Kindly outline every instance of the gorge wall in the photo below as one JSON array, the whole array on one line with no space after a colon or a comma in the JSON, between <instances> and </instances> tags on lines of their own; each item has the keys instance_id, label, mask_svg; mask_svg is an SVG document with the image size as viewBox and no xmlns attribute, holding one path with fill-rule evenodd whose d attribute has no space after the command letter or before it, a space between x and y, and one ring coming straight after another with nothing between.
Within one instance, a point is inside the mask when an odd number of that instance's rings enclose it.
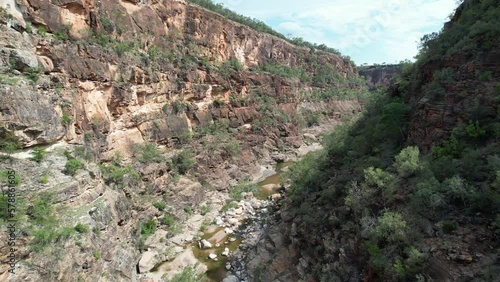
<instances>
[{"instance_id":1,"label":"gorge wall","mask_svg":"<svg viewBox=\"0 0 500 282\"><path fill-rule=\"evenodd\" d=\"M391 79L401 75L402 71L401 65L374 65L372 66L365 66L359 67L359 72L360 76L362 76L367 80L367 84L371 91L378 87L389 86L391 83Z\"/></svg>"},{"instance_id":2,"label":"gorge wall","mask_svg":"<svg viewBox=\"0 0 500 282\"><path fill-rule=\"evenodd\" d=\"M2 169L13 169L19 176L18 191L22 198L19 213L17 274L9 275L7 263L1 265L0 278L10 281L96 281L100 279L115 281L148 279L138 273L138 263L146 249L153 253L152 265L163 262L185 244L185 224L192 214L199 215L201 205L210 201L214 209L223 206L228 188L243 180L254 180L262 176L264 166L293 157L293 151L304 144L301 128L351 115L362 110L358 100L342 101L365 90L350 60L339 55L296 46L270 35L263 34L204 9L181 1L101 1L17 0L1 1L0 22L0 148L10 153L2 155ZM1 262L7 262L7 232L0 235ZM158 231L151 237L143 236L148 222L154 222ZM36 161L31 158L39 148L48 154ZM159 224L174 217L176 224ZM159 202L167 203L165 208L154 207ZM198 227L204 218L198 217Z\"/></svg>"}]
</instances>

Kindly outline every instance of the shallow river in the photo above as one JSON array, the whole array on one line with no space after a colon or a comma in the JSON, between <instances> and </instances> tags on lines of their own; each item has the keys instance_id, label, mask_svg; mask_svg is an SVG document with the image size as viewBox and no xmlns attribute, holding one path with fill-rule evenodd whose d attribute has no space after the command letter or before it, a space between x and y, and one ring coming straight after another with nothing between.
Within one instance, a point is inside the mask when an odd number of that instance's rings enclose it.
<instances>
[{"instance_id":1,"label":"shallow river","mask_svg":"<svg viewBox=\"0 0 500 282\"><path fill-rule=\"evenodd\" d=\"M228 272L225 267L227 262L229 261L229 258L224 256L218 256L218 262L208 258L209 253L221 254L227 246L232 254L242 242L242 239L236 234L227 235L224 231L224 227L215 227L207 229L201 239L205 239L212 243L212 245L219 243L220 247L203 250L199 249L197 241L192 244L192 249L196 258L207 266L208 270L206 274L207 282L220 282L227 276ZM281 176L284 171L282 169L288 166L291 163L278 163L275 169L277 173L268 177L261 182L258 183L260 190L256 195L258 199L265 199L275 192L263 189L262 186L270 184L280 184ZM243 229L244 225L239 227Z\"/></svg>"}]
</instances>

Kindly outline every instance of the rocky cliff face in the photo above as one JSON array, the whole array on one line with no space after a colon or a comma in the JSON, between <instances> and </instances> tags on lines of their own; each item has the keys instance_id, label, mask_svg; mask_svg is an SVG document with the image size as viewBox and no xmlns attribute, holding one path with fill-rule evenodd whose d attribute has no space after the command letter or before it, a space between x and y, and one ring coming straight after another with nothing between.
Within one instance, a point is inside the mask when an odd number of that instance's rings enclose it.
<instances>
[{"instance_id":1,"label":"rocky cliff face","mask_svg":"<svg viewBox=\"0 0 500 282\"><path fill-rule=\"evenodd\" d=\"M366 79L369 89L373 90L381 86L388 86L391 84L391 80L402 73L401 69L401 65L376 65L372 66L365 66L359 68L359 74Z\"/></svg>"},{"instance_id":2,"label":"rocky cliff face","mask_svg":"<svg viewBox=\"0 0 500 282\"><path fill-rule=\"evenodd\" d=\"M3 1L0 16L0 121L2 143L14 135L20 137L22 148L28 149L5 159L21 178L22 184L18 189L25 202L26 211L18 237L21 243L18 254L17 275L9 275L7 264L1 264L0 277L9 281L96 281L102 278L109 281L140 280L137 267L142 251L147 250L151 267L181 251L187 234L195 234L205 218L189 218L193 211L197 214L202 203L218 208L224 204L227 188L244 179L254 180L262 176L263 166L289 158L293 149L303 145L300 124L317 123L319 119L334 119L360 111L358 101L331 101L317 103L314 95L327 91L343 93L362 90L350 60L337 55L298 47L269 35L261 34L206 10L180 1L80 1L18 0ZM39 223L35 212L39 205L48 206L57 221L49 231ZM145 161L145 152L137 153L143 144L153 144L158 153L175 164L167 165L167 161ZM187 172L178 173L182 151L190 152L195 165ZM153 236L143 240L144 222L152 219L160 230ZM31 149L45 147L49 156L37 163L29 159L33 153ZM181 223L176 229L157 223L168 216ZM78 173L71 173L68 163L76 157L80 162ZM6 233L2 233L1 260L6 261ZM77 222L89 227L73 234L72 228ZM154 208L153 203L167 202L167 208ZM109 162L108 170L95 166L101 162ZM185 224L190 225L189 233L179 234ZM302 119L301 112L310 114Z\"/></svg>"},{"instance_id":3,"label":"rocky cliff face","mask_svg":"<svg viewBox=\"0 0 500 282\"><path fill-rule=\"evenodd\" d=\"M427 148L440 143L445 139L451 136L453 129L460 125L465 125L470 121L484 124L493 119L497 116L497 108L498 86L497 82L500 76L500 52L495 49L482 53L475 61L461 55L435 62L430 62L422 67L424 86L407 99L416 102L417 106L412 115L409 132L409 142L417 144L423 148Z\"/></svg>"},{"instance_id":4,"label":"rocky cliff face","mask_svg":"<svg viewBox=\"0 0 500 282\"><path fill-rule=\"evenodd\" d=\"M12 62L16 71L41 68L37 85L12 85L4 89L2 118L22 136L25 146L50 143L63 139L71 143L82 143L84 133L92 130L106 133L102 151L118 151L126 155L125 143L140 143L153 139L153 123L158 123L159 131L155 141L165 142L179 136L183 130L212 120L213 100L224 101L223 109L213 112L226 112L238 126L252 118L252 109L233 110L228 104L231 95L236 98L245 97L257 86L264 94L276 97L281 102L296 102L299 89L309 87L298 82L263 73L245 71L271 62L292 67L304 67L309 75L315 73L311 63L330 65L342 78L354 75L350 62L338 56L320 53L310 56L310 50L296 47L276 38L255 32L206 10L175 1L130 3L126 1L74 2L25 1L10 5L9 11L16 11L23 16L13 18L18 30L3 25L3 64L6 68ZM169 123L158 116L164 116L162 108L174 101L189 102L188 112L169 116ZM244 68L237 73L222 73L217 70L223 63L232 59ZM63 114L72 120L63 126L61 118ZM35 34L22 32L28 24ZM36 96L44 96L44 101L34 102Z\"/></svg>"}]
</instances>

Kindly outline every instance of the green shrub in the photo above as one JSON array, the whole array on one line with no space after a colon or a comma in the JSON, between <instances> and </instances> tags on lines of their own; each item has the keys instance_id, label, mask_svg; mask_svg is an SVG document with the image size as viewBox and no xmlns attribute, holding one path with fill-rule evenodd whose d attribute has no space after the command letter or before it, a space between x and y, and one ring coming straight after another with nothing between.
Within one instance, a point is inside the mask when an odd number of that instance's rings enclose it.
<instances>
[{"instance_id":1,"label":"green shrub","mask_svg":"<svg viewBox=\"0 0 500 282\"><path fill-rule=\"evenodd\" d=\"M237 59L233 58L227 61L226 61L220 66L219 71L224 78L230 78L233 72L239 72L243 70L243 66L242 65Z\"/></svg>"},{"instance_id":2,"label":"green shrub","mask_svg":"<svg viewBox=\"0 0 500 282\"><path fill-rule=\"evenodd\" d=\"M185 212L189 215L193 214L193 207L188 205L187 204L184 208L184 212Z\"/></svg>"},{"instance_id":3,"label":"green shrub","mask_svg":"<svg viewBox=\"0 0 500 282\"><path fill-rule=\"evenodd\" d=\"M166 208L166 204L163 202L158 202L153 205L160 211L162 211Z\"/></svg>"},{"instance_id":4,"label":"green shrub","mask_svg":"<svg viewBox=\"0 0 500 282\"><path fill-rule=\"evenodd\" d=\"M433 147L433 152L434 154L437 158L445 156L449 156L453 158L460 158L465 148L465 145L461 142L453 135L452 135L449 140L443 141L442 145Z\"/></svg>"},{"instance_id":5,"label":"green shrub","mask_svg":"<svg viewBox=\"0 0 500 282\"><path fill-rule=\"evenodd\" d=\"M157 228L156 223L156 221L152 218L142 223L140 230L141 235L142 235L146 238L155 233Z\"/></svg>"},{"instance_id":6,"label":"green shrub","mask_svg":"<svg viewBox=\"0 0 500 282\"><path fill-rule=\"evenodd\" d=\"M64 173L68 175L73 176L77 173L77 171L83 168L83 164L80 160L76 159L68 159L65 165L65 169Z\"/></svg>"},{"instance_id":7,"label":"green shrub","mask_svg":"<svg viewBox=\"0 0 500 282\"><path fill-rule=\"evenodd\" d=\"M161 219L160 222L162 225L171 226L174 224L175 220L173 216L169 214L165 214Z\"/></svg>"},{"instance_id":8,"label":"green shrub","mask_svg":"<svg viewBox=\"0 0 500 282\"><path fill-rule=\"evenodd\" d=\"M54 32L55 38L56 40L61 41L67 41L70 37L69 31L71 30L71 25L65 25L63 28L59 29Z\"/></svg>"},{"instance_id":9,"label":"green shrub","mask_svg":"<svg viewBox=\"0 0 500 282\"><path fill-rule=\"evenodd\" d=\"M471 121L470 120L466 128L466 134L470 137L474 139L476 139L485 135L486 133L486 131L480 127L479 123L476 119L475 123Z\"/></svg>"},{"instance_id":10,"label":"green shrub","mask_svg":"<svg viewBox=\"0 0 500 282\"><path fill-rule=\"evenodd\" d=\"M65 113L64 112L61 118L61 121L62 125L66 127L70 125L72 121L72 120L71 116Z\"/></svg>"},{"instance_id":11,"label":"green shrub","mask_svg":"<svg viewBox=\"0 0 500 282\"><path fill-rule=\"evenodd\" d=\"M237 202L230 200L226 202L221 209L221 212L223 212L227 211L232 208L237 208L238 206Z\"/></svg>"},{"instance_id":12,"label":"green shrub","mask_svg":"<svg viewBox=\"0 0 500 282\"><path fill-rule=\"evenodd\" d=\"M33 151L32 155L33 157L31 159L39 163L44 160L47 154L44 148L35 148Z\"/></svg>"},{"instance_id":13,"label":"green shrub","mask_svg":"<svg viewBox=\"0 0 500 282\"><path fill-rule=\"evenodd\" d=\"M225 104L225 102L223 100L217 99L213 101L213 106L216 108L222 108Z\"/></svg>"},{"instance_id":14,"label":"green shrub","mask_svg":"<svg viewBox=\"0 0 500 282\"><path fill-rule=\"evenodd\" d=\"M38 253L42 251L45 247L51 244L55 241L56 237L57 234L52 230L44 229L40 229L33 232L33 239L30 243L30 249Z\"/></svg>"},{"instance_id":15,"label":"green shrub","mask_svg":"<svg viewBox=\"0 0 500 282\"><path fill-rule=\"evenodd\" d=\"M315 112L310 110L304 110L302 113L303 116L306 123L307 127L316 126L320 124L321 116L323 115L319 112Z\"/></svg>"},{"instance_id":16,"label":"green shrub","mask_svg":"<svg viewBox=\"0 0 500 282\"><path fill-rule=\"evenodd\" d=\"M176 100L172 102L172 106L175 114L179 114L185 112L187 109L187 104L181 101Z\"/></svg>"},{"instance_id":17,"label":"green shrub","mask_svg":"<svg viewBox=\"0 0 500 282\"><path fill-rule=\"evenodd\" d=\"M229 195L231 200L235 201L239 201L243 199L241 194L244 192L250 192L255 193L259 191L259 188L257 184L255 184L248 182L244 182L230 188Z\"/></svg>"},{"instance_id":18,"label":"green shrub","mask_svg":"<svg viewBox=\"0 0 500 282\"><path fill-rule=\"evenodd\" d=\"M44 37L47 34L47 30L44 28L46 27L40 26L37 28L37 32L40 36Z\"/></svg>"},{"instance_id":19,"label":"green shrub","mask_svg":"<svg viewBox=\"0 0 500 282\"><path fill-rule=\"evenodd\" d=\"M108 165L100 165L101 172L103 173L103 178L108 184L113 183L120 185L130 184L136 184L140 181L140 176L138 172L130 165L126 166L127 167L122 167L116 164L112 164ZM130 181L126 183L126 179ZM128 175L128 178L124 177Z\"/></svg>"},{"instance_id":20,"label":"green shrub","mask_svg":"<svg viewBox=\"0 0 500 282\"><path fill-rule=\"evenodd\" d=\"M30 220L34 222L35 224L43 226L49 226L53 225L56 221L56 219L53 213L52 195L47 193L40 193L35 198L31 200L31 204L28 208L26 212Z\"/></svg>"},{"instance_id":21,"label":"green shrub","mask_svg":"<svg viewBox=\"0 0 500 282\"><path fill-rule=\"evenodd\" d=\"M434 76L434 80L443 84L444 85L449 85L453 83L454 82L455 72L452 68L445 68L435 71Z\"/></svg>"},{"instance_id":22,"label":"green shrub","mask_svg":"<svg viewBox=\"0 0 500 282\"><path fill-rule=\"evenodd\" d=\"M450 203L452 203L458 206L467 207L473 197L473 190L471 186L464 180L458 176L454 176L444 180L441 187L443 192L447 197Z\"/></svg>"},{"instance_id":23,"label":"green shrub","mask_svg":"<svg viewBox=\"0 0 500 282\"><path fill-rule=\"evenodd\" d=\"M24 67L23 73L31 80L36 83L39 79L41 71L41 68L37 68L27 67L25 69Z\"/></svg>"},{"instance_id":24,"label":"green shrub","mask_svg":"<svg viewBox=\"0 0 500 282\"><path fill-rule=\"evenodd\" d=\"M394 212L387 211L380 217L378 219L377 225L373 228L372 233L377 240L382 241L386 241L389 243L396 243L401 242L407 240L407 235L408 227L406 222L401 214Z\"/></svg>"},{"instance_id":25,"label":"green shrub","mask_svg":"<svg viewBox=\"0 0 500 282\"><path fill-rule=\"evenodd\" d=\"M420 153L419 148L415 146L410 146L412 147L407 147L402 150L395 158L394 166L400 176L407 176L411 175L420 169L421 167L419 163L419 157Z\"/></svg>"},{"instance_id":26,"label":"green shrub","mask_svg":"<svg viewBox=\"0 0 500 282\"><path fill-rule=\"evenodd\" d=\"M42 176L38 178L37 182L42 183L40 184L44 184L48 183L48 174L46 174L42 175Z\"/></svg>"},{"instance_id":27,"label":"green shrub","mask_svg":"<svg viewBox=\"0 0 500 282\"><path fill-rule=\"evenodd\" d=\"M211 208L211 206L209 205L204 205L200 206L200 214L204 216L205 215L209 212L210 212Z\"/></svg>"},{"instance_id":28,"label":"green shrub","mask_svg":"<svg viewBox=\"0 0 500 282\"><path fill-rule=\"evenodd\" d=\"M211 220L207 219L205 219L200 226L199 229L200 232L204 232L208 227L211 223Z\"/></svg>"},{"instance_id":29,"label":"green shrub","mask_svg":"<svg viewBox=\"0 0 500 282\"><path fill-rule=\"evenodd\" d=\"M153 162L160 163L164 161L164 159L161 152L160 152L155 144L146 144L142 145L137 145L137 146L135 150L135 159L142 163L148 164Z\"/></svg>"},{"instance_id":30,"label":"green shrub","mask_svg":"<svg viewBox=\"0 0 500 282\"><path fill-rule=\"evenodd\" d=\"M7 128L0 127L0 150L1 152L12 153L22 148L23 144L19 137L18 137L12 132L6 129Z\"/></svg>"},{"instance_id":31,"label":"green shrub","mask_svg":"<svg viewBox=\"0 0 500 282\"><path fill-rule=\"evenodd\" d=\"M391 139L395 140L402 139L405 137L408 121L409 116L410 108L409 106L400 102L392 102L382 107L382 112L380 116L380 120L375 126L376 131L374 135L377 139L384 140Z\"/></svg>"},{"instance_id":32,"label":"green shrub","mask_svg":"<svg viewBox=\"0 0 500 282\"><path fill-rule=\"evenodd\" d=\"M90 229L89 228L88 226L80 223L78 223L74 228L76 232L81 233L88 233Z\"/></svg>"},{"instance_id":33,"label":"green shrub","mask_svg":"<svg viewBox=\"0 0 500 282\"><path fill-rule=\"evenodd\" d=\"M374 185L380 188L384 188L394 177L393 175L379 168L370 167L364 170L364 172L365 182L369 185Z\"/></svg>"},{"instance_id":34,"label":"green shrub","mask_svg":"<svg viewBox=\"0 0 500 282\"><path fill-rule=\"evenodd\" d=\"M104 29L108 32L113 32L114 30L114 24L108 17L102 16L99 18L102 25Z\"/></svg>"},{"instance_id":35,"label":"green shrub","mask_svg":"<svg viewBox=\"0 0 500 282\"><path fill-rule=\"evenodd\" d=\"M443 221L442 224L442 228L444 233L446 234L450 234L454 232L455 231L457 227L456 222L452 221Z\"/></svg>"},{"instance_id":36,"label":"green shrub","mask_svg":"<svg viewBox=\"0 0 500 282\"><path fill-rule=\"evenodd\" d=\"M183 228L182 224L178 223L172 224L174 225L169 226L169 228L167 236L168 238L172 238L172 237L181 233L182 233L183 229Z\"/></svg>"},{"instance_id":37,"label":"green shrub","mask_svg":"<svg viewBox=\"0 0 500 282\"><path fill-rule=\"evenodd\" d=\"M98 260L102 257L100 252L96 250L94 250L93 253L94 258Z\"/></svg>"},{"instance_id":38,"label":"green shrub","mask_svg":"<svg viewBox=\"0 0 500 282\"><path fill-rule=\"evenodd\" d=\"M66 240L74 234L75 230L71 227L64 227L57 229L50 226L45 226L41 229L37 229L32 232L33 239L30 243L30 249L35 252L39 253L43 251L43 249L49 245L52 245L57 242L64 240Z\"/></svg>"},{"instance_id":39,"label":"green shrub","mask_svg":"<svg viewBox=\"0 0 500 282\"><path fill-rule=\"evenodd\" d=\"M66 227L59 228L57 231L56 237L56 241L58 241L65 240L69 238L75 233L75 229L69 226L64 226Z\"/></svg>"},{"instance_id":40,"label":"green shrub","mask_svg":"<svg viewBox=\"0 0 500 282\"><path fill-rule=\"evenodd\" d=\"M241 152L241 148L239 143L237 139L233 138L232 138L227 141L227 142L223 144L223 147L227 154L231 156L235 156Z\"/></svg>"},{"instance_id":41,"label":"green shrub","mask_svg":"<svg viewBox=\"0 0 500 282\"><path fill-rule=\"evenodd\" d=\"M492 79L492 72L490 71L481 71L483 72L479 72L477 76L478 80L483 81L491 81Z\"/></svg>"},{"instance_id":42,"label":"green shrub","mask_svg":"<svg viewBox=\"0 0 500 282\"><path fill-rule=\"evenodd\" d=\"M113 42L111 46L111 47L116 53L120 57L124 55L125 53L135 49L137 47L136 44L138 44L134 41L127 41L125 42Z\"/></svg>"},{"instance_id":43,"label":"green shrub","mask_svg":"<svg viewBox=\"0 0 500 282\"><path fill-rule=\"evenodd\" d=\"M0 193L0 223L6 222L7 220L11 219L11 214L9 211L9 204L8 199L9 199L7 194Z\"/></svg>"},{"instance_id":44,"label":"green shrub","mask_svg":"<svg viewBox=\"0 0 500 282\"><path fill-rule=\"evenodd\" d=\"M175 168L178 172L179 173L183 175L187 173L190 168L195 164L194 155L192 151L190 150L183 150L178 154L173 157L172 161Z\"/></svg>"},{"instance_id":45,"label":"green shrub","mask_svg":"<svg viewBox=\"0 0 500 282\"><path fill-rule=\"evenodd\" d=\"M205 278L203 274L197 274L196 272L196 268L194 267L189 266L184 268L182 272L175 275L168 281L171 282L204 282Z\"/></svg>"},{"instance_id":46,"label":"green shrub","mask_svg":"<svg viewBox=\"0 0 500 282\"><path fill-rule=\"evenodd\" d=\"M369 254L369 262L376 272L381 272L384 270L385 266L387 263L387 259L383 254L381 250L377 244L371 241L367 242L367 250Z\"/></svg>"},{"instance_id":47,"label":"green shrub","mask_svg":"<svg viewBox=\"0 0 500 282\"><path fill-rule=\"evenodd\" d=\"M416 192L412 195L411 202L415 211L425 217L432 218L436 215L436 211L445 204L445 197L441 193L441 185L437 179L433 177L420 181L416 185Z\"/></svg>"}]
</instances>

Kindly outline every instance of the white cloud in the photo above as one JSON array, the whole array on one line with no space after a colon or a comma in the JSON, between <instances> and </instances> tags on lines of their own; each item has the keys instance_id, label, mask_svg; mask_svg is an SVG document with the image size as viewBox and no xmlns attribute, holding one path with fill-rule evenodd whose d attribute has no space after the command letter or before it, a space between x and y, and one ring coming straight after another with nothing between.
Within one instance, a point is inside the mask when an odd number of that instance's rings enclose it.
<instances>
[{"instance_id":1,"label":"white cloud","mask_svg":"<svg viewBox=\"0 0 500 282\"><path fill-rule=\"evenodd\" d=\"M362 59L369 58L368 63L383 62L392 62L411 58L417 54L417 41L425 34L440 29L448 16L456 6L455 0L389 0L385 1L363 0L319 0L315 1L297 0L291 1L277 0L273 1L255 0L251 1L235 0L219 0L228 7L242 14L261 19L285 35L299 36L311 42L322 43L341 50L344 54L352 57L358 64L363 63ZM373 53L372 57L368 56L369 52Z\"/></svg>"}]
</instances>

